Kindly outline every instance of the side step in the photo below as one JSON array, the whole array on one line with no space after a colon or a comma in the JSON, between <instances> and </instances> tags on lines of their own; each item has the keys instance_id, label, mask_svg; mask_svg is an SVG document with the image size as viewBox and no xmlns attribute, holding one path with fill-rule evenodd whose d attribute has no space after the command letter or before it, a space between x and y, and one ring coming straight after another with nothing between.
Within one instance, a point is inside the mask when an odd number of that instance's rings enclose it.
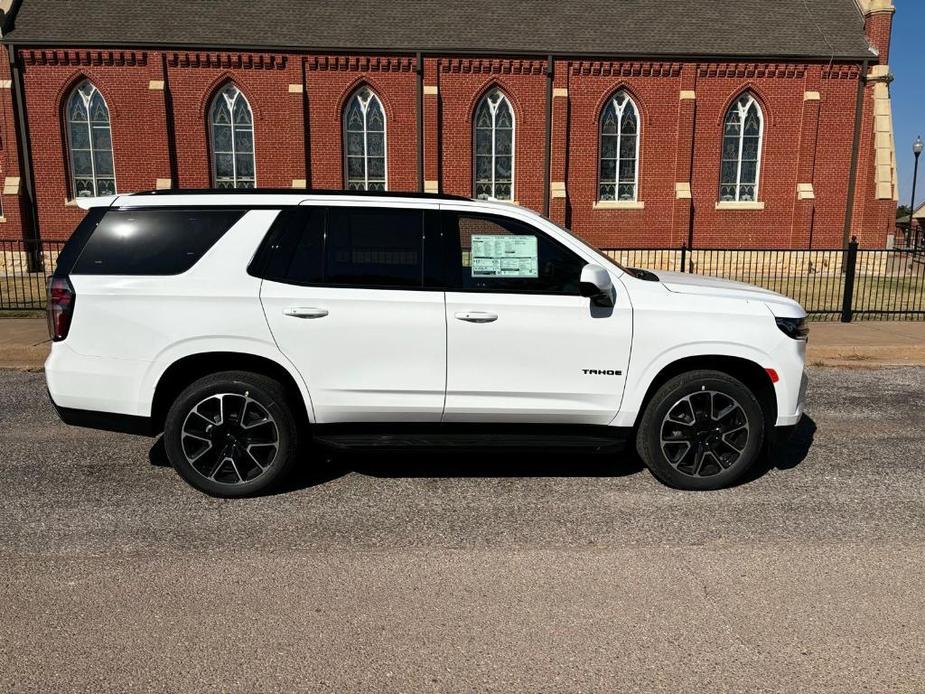
<instances>
[{"instance_id":1,"label":"side step","mask_svg":"<svg viewBox=\"0 0 925 694\"><path fill-rule=\"evenodd\" d=\"M624 448L632 433L632 429L601 426L550 425L423 425L351 424L347 425L317 425L313 430L313 439L320 444L340 449L397 448L459 449L532 448L556 449L605 448L618 451Z\"/></svg>"}]
</instances>

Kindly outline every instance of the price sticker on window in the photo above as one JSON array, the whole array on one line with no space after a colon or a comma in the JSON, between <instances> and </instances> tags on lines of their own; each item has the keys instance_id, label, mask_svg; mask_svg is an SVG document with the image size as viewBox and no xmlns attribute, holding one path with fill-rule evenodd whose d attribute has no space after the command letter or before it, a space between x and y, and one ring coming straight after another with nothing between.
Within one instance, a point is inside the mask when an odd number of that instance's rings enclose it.
<instances>
[{"instance_id":1,"label":"price sticker on window","mask_svg":"<svg viewBox=\"0 0 925 694\"><path fill-rule=\"evenodd\" d=\"M538 256L536 235L472 235L471 240L471 277L530 278L538 278Z\"/></svg>"}]
</instances>

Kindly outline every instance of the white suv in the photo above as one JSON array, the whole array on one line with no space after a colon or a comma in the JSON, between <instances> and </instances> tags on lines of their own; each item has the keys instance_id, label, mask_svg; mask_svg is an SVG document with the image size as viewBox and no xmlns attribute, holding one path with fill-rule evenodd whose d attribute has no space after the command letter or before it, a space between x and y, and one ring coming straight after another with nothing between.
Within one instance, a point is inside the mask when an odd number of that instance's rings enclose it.
<instances>
[{"instance_id":1,"label":"white suv","mask_svg":"<svg viewBox=\"0 0 925 694\"><path fill-rule=\"evenodd\" d=\"M45 369L50 396L61 418L70 424L163 436L169 460L187 483L214 496L242 496L265 492L312 451L307 442L346 446L420 445L617 446L629 438L658 480L683 489L715 489L740 481L762 453L772 433L798 423L804 399L805 312L796 302L758 287L687 274L623 268L547 219L514 205L451 197L408 194L297 193L290 191L154 192L83 201L88 213L63 250L49 285L49 327L54 342Z\"/></svg>"}]
</instances>

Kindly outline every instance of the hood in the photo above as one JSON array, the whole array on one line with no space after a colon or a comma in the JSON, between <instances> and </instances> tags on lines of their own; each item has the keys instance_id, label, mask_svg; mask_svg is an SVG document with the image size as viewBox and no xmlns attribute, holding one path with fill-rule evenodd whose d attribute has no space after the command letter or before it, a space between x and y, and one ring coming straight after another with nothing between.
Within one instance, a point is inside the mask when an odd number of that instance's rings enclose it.
<instances>
[{"instance_id":1,"label":"hood","mask_svg":"<svg viewBox=\"0 0 925 694\"><path fill-rule=\"evenodd\" d=\"M799 303L779 293L753 285L741 282L694 274L663 271L659 270L654 273L665 287L671 292L725 298L734 298L764 302L776 317L804 317L805 312Z\"/></svg>"}]
</instances>

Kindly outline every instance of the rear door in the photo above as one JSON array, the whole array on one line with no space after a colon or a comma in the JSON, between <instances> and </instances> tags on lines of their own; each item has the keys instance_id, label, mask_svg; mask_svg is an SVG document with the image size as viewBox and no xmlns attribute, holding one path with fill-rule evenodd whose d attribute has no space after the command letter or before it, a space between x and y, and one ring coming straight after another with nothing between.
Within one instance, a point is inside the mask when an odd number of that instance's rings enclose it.
<instances>
[{"instance_id":1,"label":"rear door","mask_svg":"<svg viewBox=\"0 0 925 694\"><path fill-rule=\"evenodd\" d=\"M522 220L499 214L478 214L445 205L443 213L448 284L446 307L448 349L447 388L444 422L470 422L608 424L620 407L631 344L632 323L630 302L618 281L615 308L601 308L579 294L579 277L586 260L548 234Z\"/></svg>"},{"instance_id":2,"label":"rear door","mask_svg":"<svg viewBox=\"0 0 925 694\"><path fill-rule=\"evenodd\" d=\"M264 266L261 298L269 325L281 351L293 362L305 378L318 423L394 421L438 422L441 418L445 391L446 343L444 292L429 280L424 266L425 210L420 206L366 206L305 206L282 211L271 231Z\"/></svg>"}]
</instances>

